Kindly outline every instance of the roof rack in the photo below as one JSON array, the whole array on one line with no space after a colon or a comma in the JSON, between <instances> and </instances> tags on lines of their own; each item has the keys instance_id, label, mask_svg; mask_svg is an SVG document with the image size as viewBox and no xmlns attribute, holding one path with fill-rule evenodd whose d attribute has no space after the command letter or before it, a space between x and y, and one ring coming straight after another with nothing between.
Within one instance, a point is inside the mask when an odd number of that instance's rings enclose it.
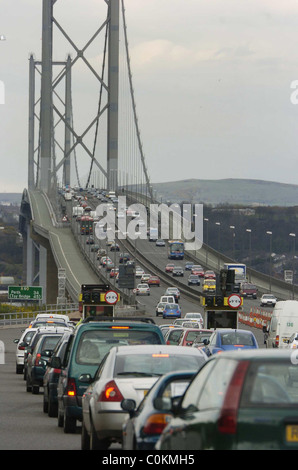
<instances>
[{"instance_id":1,"label":"roof rack","mask_svg":"<svg viewBox=\"0 0 298 470\"><path fill-rule=\"evenodd\" d=\"M85 318L82 323L87 323L91 321L135 321L149 323L155 324L155 322L152 318L146 317L121 317L101 316L90 316L86 318Z\"/></svg>"}]
</instances>

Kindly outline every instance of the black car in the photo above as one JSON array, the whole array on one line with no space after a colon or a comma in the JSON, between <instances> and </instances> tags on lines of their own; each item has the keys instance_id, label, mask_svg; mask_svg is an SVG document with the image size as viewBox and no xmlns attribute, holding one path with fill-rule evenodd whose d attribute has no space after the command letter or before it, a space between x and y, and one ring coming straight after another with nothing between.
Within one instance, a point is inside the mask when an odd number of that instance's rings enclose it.
<instances>
[{"instance_id":1,"label":"black car","mask_svg":"<svg viewBox=\"0 0 298 470\"><path fill-rule=\"evenodd\" d=\"M200 283L200 279L198 275L190 275L188 279L188 285L198 285L199 287Z\"/></svg>"},{"instance_id":2,"label":"black car","mask_svg":"<svg viewBox=\"0 0 298 470\"><path fill-rule=\"evenodd\" d=\"M168 412L172 407L173 401L178 401L180 397L197 371L179 371L175 372L171 372L162 376L153 386L136 409L136 404L134 400L130 399L125 399L120 403L123 410L129 413L129 418L124 422L123 429L123 443L122 448L125 450L153 450L158 439L161 433L172 417L172 412ZM205 360L202 357L202 365Z\"/></svg>"},{"instance_id":3,"label":"black car","mask_svg":"<svg viewBox=\"0 0 298 470\"><path fill-rule=\"evenodd\" d=\"M129 253L120 253L119 258L119 263L125 263L130 260L130 256Z\"/></svg>"},{"instance_id":4,"label":"black car","mask_svg":"<svg viewBox=\"0 0 298 470\"><path fill-rule=\"evenodd\" d=\"M49 417L57 417L58 411L57 388L58 380L61 370L51 366L51 362L53 357L59 357L62 364L63 362L66 351L66 347L70 337L75 333L72 332L65 332L57 344L54 350L50 359L43 378L43 387L44 391L43 398L43 411L48 414Z\"/></svg>"},{"instance_id":5,"label":"black car","mask_svg":"<svg viewBox=\"0 0 298 470\"><path fill-rule=\"evenodd\" d=\"M180 266L175 266L172 272L172 275L175 276L184 276L184 272L183 268L179 267Z\"/></svg>"},{"instance_id":6,"label":"black car","mask_svg":"<svg viewBox=\"0 0 298 470\"><path fill-rule=\"evenodd\" d=\"M27 392L32 391L33 394L39 394L39 389L43 384L43 377L50 357L52 352L59 340L63 334L63 332L52 331L48 331L48 332L40 336L33 351L28 357L27 367L26 384L26 388Z\"/></svg>"}]
</instances>

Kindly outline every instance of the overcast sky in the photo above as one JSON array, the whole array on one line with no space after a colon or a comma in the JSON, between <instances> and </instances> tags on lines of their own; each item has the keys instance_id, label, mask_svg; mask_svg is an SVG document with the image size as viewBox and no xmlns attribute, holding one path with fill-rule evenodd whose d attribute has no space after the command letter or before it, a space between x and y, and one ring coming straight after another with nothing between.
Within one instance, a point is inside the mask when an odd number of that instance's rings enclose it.
<instances>
[{"instance_id":1,"label":"overcast sky","mask_svg":"<svg viewBox=\"0 0 298 470\"><path fill-rule=\"evenodd\" d=\"M294 0L125 0L126 14L133 81L143 146L151 181L154 183L194 178L205 179L238 178L262 179L298 185L298 106L291 84L298 79L298 2ZM42 0L0 0L0 34L5 35L6 41L0 42L0 80L5 87L5 103L0 105L1 124L0 129L0 192L22 192L27 185L28 145L28 118L29 56L32 52L37 60L41 60L42 15ZM83 42L105 19L106 5L104 0L57 0L53 13L67 29L74 42ZM65 60L69 47L55 49L55 60ZM85 86L79 86L77 100L84 100Z\"/></svg>"}]
</instances>

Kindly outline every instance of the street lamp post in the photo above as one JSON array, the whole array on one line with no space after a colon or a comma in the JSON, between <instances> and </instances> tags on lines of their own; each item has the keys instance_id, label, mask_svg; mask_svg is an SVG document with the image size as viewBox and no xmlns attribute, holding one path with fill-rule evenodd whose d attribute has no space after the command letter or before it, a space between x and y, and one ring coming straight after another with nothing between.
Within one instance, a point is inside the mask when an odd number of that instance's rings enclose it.
<instances>
[{"instance_id":1,"label":"street lamp post","mask_svg":"<svg viewBox=\"0 0 298 470\"><path fill-rule=\"evenodd\" d=\"M251 234L252 230L250 229L246 229L246 231L249 235L249 269L250 267L249 274L249 279L251 283Z\"/></svg>"},{"instance_id":2,"label":"street lamp post","mask_svg":"<svg viewBox=\"0 0 298 470\"><path fill-rule=\"evenodd\" d=\"M214 223L218 226L218 270L220 270L220 254L219 256L220 248L220 229L221 223L219 222Z\"/></svg>"},{"instance_id":3,"label":"street lamp post","mask_svg":"<svg viewBox=\"0 0 298 470\"><path fill-rule=\"evenodd\" d=\"M235 226L231 225L230 224L230 229L232 229L232 256L235 261L235 240L234 242L235 236Z\"/></svg>"},{"instance_id":4,"label":"street lamp post","mask_svg":"<svg viewBox=\"0 0 298 470\"><path fill-rule=\"evenodd\" d=\"M294 233L290 233L289 236L293 238L293 269L292 286L292 297L293 301L295 297L294 286L294 282L295 264L295 242L296 234Z\"/></svg>"},{"instance_id":5,"label":"street lamp post","mask_svg":"<svg viewBox=\"0 0 298 470\"><path fill-rule=\"evenodd\" d=\"M269 290L271 294L271 284L272 280L271 282L272 272L272 233L271 231L267 231L266 234L268 234L270 237L270 266L269 283Z\"/></svg>"},{"instance_id":6,"label":"street lamp post","mask_svg":"<svg viewBox=\"0 0 298 470\"><path fill-rule=\"evenodd\" d=\"M209 220L208 218L204 218L204 220L206 223L206 268L208 265L208 258L209 242L208 225Z\"/></svg>"}]
</instances>

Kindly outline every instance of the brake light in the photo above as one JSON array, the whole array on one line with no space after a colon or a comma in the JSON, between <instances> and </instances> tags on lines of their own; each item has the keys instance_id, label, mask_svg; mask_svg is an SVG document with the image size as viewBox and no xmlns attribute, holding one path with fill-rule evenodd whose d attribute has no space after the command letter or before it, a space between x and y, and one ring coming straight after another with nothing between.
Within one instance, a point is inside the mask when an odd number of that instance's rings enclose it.
<instances>
[{"instance_id":1,"label":"brake light","mask_svg":"<svg viewBox=\"0 0 298 470\"><path fill-rule=\"evenodd\" d=\"M155 414L151 416L147 419L143 428L142 429L142 434L150 435L161 434L163 430L169 422L169 420L173 417L169 414L159 413L161 414Z\"/></svg>"},{"instance_id":2,"label":"brake light","mask_svg":"<svg viewBox=\"0 0 298 470\"><path fill-rule=\"evenodd\" d=\"M72 397L76 396L76 386L75 379L73 378L68 378L67 386L66 391L67 396Z\"/></svg>"},{"instance_id":3,"label":"brake light","mask_svg":"<svg viewBox=\"0 0 298 470\"><path fill-rule=\"evenodd\" d=\"M237 427L237 416L240 398L243 384L246 373L249 363L248 361L240 361L237 366L226 392L223 404L218 422L218 428L219 432L226 434L235 434Z\"/></svg>"},{"instance_id":4,"label":"brake light","mask_svg":"<svg viewBox=\"0 0 298 470\"><path fill-rule=\"evenodd\" d=\"M23 346L18 346L18 350L25 350L25 347Z\"/></svg>"},{"instance_id":5,"label":"brake light","mask_svg":"<svg viewBox=\"0 0 298 470\"><path fill-rule=\"evenodd\" d=\"M279 335L276 335L275 344L276 347L280 346L279 345Z\"/></svg>"},{"instance_id":6,"label":"brake light","mask_svg":"<svg viewBox=\"0 0 298 470\"><path fill-rule=\"evenodd\" d=\"M118 329L116 330L123 329L128 329L131 327L127 326L112 326L111 329Z\"/></svg>"},{"instance_id":7,"label":"brake light","mask_svg":"<svg viewBox=\"0 0 298 470\"><path fill-rule=\"evenodd\" d=\"M36 356L35 362L35 366L36 366L40 365L39 360L40 362L41 355L39 352Z\"/></svg>"},{"instance_id":8,"label":"brake light","mask_svg":"<svg viewBox=\"0 0 298 470\"><path fill-rule=\"evenodd\" d=\"M107 383L104 388L100 394L98 398L98 401L107 402L120 402L124 399L122 395L114 380L112 380Z\"/></svg>"}]
</instances>

